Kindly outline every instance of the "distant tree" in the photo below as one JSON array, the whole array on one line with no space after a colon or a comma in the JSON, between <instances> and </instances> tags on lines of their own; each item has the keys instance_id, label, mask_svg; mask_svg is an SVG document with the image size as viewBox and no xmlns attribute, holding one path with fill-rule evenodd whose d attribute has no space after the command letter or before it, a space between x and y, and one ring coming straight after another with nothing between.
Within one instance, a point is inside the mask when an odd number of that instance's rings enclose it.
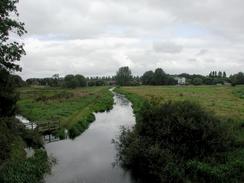
<instances>
[{"instance_id":1,"label":"distant tree","mask_svg":"<svg viewBox=\"0 0 244 183\"><path fill-rule=\"evenodd\" d=\"M230 80L233 86L234 85L244 84L244 73L242 72L240 72L231 76L230 75Z\"/></svg>"},{"instance_id":2,"label":"distant tree","mask_svg":"<svg viewBox=\"0 0 244 183\"><path fill-rule=\"evenodd\" d=\"M77 78L73 75L69 74L71 75L66 75L64 79L64 83L65 87L70 88L75 88L79 86L79 82Z\"/></svg>"},{"instance_id":3,"label":"distant tree","mask_svg":"<svg viewBox=\"0 0 244 183\"><path fill-rule=\"evenodd\" d=\"M169 85L176 85L178 83L172 76L168 75L167 74L166 84Z\"/></svg>"},{"instance_id":4,"label":"distant tree","mask_svg":"<svg viewBox=\"0 0 244 183\"><path fill-rule=\"evenodd\" d=\"M77 74L76 76L75 74L75 77L78 81L79 85L77 86L81 87L85 87L86 85L86 78L82 75Z\"/></svg>"},{"instance_id":5,"label":"distant tree","mask_svg":"<svg viewBox=\"0 0 244 183\"><path fill-rule=\"evenodd\" d=\"M161 68L157 68L154 73L153 82L155 85L162 85L167 83L165 83L166 79L166 74Z\"/></svg>"},{"instance_id":6,"label":"distant tree","mask_svg":"<svg viewBox=\"0 0 244 183\"><path fill-rule=\"evenodd\" d=\"M12 83L13 81L14 86L17 87L21 87L25 85L25 81L23 81L21 77L17 75L11 75L10 77Z\"/></svg>"},{"instance_id":7,"label":"distant tree","mask_svg":"<svg viewBox=\"0 0 244 183\"><path fill-rule=\"evenodd\" d=\"M223 77L221 76L223 76L221 71L218 72L218 77L221 78Z\"/></svg>"},{"instance_id":8,"label":"distant tree","mask_svg":"<svg viewBox=\"0 0 244 183\"><path fill-rule=\"evenodd\" d=\"M193 79L192 82L193 85L202 85L203 84L203 80L201 78L197 77Z\"/></svg>"},{"instance_id":9,"label":"distant tree","mask_svg":"<svg viewBox=\"0 0 244 183\"><path fill-rule=\"evenodd\" d=\"M223 73L223 78L227 78L225 77L227 76L225 70Z\"/></svg>"},{"instance_id":10,"label":"distant tree","mask_svg":"<svg viewBox=\"0 0 244 183\"><path fill-rule=\"evenodd\" d=\"M105 81L101 79L99 79L95 81L97 87L98 86L104 86L105 85Z\"/></svg>"},{"instance_id":11,"label":"distant tree","mask_svg":"<svg viewBox=\"0 0 244 183\"><path fill-rule=\"evenodd\" d=\"M144 85L148 85L152 84L154 75L154 72L152 71L149 71L145 72L141 78L143 86Z\"/></svg>"},{"instance_id":12,"label":"distant tree","mask_svg":"<svg viewBox=\"0 0 244 183\"><path fill-rule=\"evenodd\" d=\"M121 86L131 85L130 84L130 83L132 80L132 75L131 71L128 66L124 66L126 67L120 67L118 71L117 70L116 79L116 83Z\"/></svg>"}]
</instances>

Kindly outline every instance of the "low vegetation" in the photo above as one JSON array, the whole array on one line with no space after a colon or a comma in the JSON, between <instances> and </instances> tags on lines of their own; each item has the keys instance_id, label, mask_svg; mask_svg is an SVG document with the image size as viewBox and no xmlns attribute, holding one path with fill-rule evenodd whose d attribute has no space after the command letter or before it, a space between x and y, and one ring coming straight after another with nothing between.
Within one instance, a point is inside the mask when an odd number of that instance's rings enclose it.
<instances>
[{"instance_id":1,"label":"low vegetation","mask_svg":"<svg viewBox=\"0 0 244 183\"><path fill-rule=\"evenodd\" d=\"M25 183L29 182L34 183L40 183L43 178L43 174L50 172L52 162L49 161L47 154L44 150L38 149L40 150L36 150L34 156L31 157L27 159L16 159L12 161L7 162L3 169L1 170L0 175L0 182L9 183Z\"/></svg>"},{"instance_id":2,"label":"low vegetation","mask_svg":"<svg viewBox=\"0 0 244 183\"><path fill-rule=\"evenodd\" d=\"M21 114L30 120L36 122L36 123L46 121L61 121L61 129L57 134L62 138L64 134L63 133L64 128L68 129L70 133L69 135L73 138L80 134L89 126L90 122L94 121L95 117L92 112L98 112L108 110L112 108L113 102L112 93L108 91L109 87L96 87L69 89L60 88L40 87L28 87L26 88L22 88L19 90L20 94L20 99L17 104L18 104L19 113Z\"/></svg>"},{"instance_id":3,"label":"low vegetation","mask_svg":"<svg viewBox=\"0 0 244 183\"><path fill-rule=\"evenodd\" d=\"M198 102L202 105L208 110L213 111L218 115L223 117L228 118L234 119L238 121L244 121L244 100L241 99L244 89L244 85L234 87L228 86L185 86L179 87L181 86L149 86L127 87L122 87L116 90L124 94L132 101L136 108L139 108L136 106L140 106L144 99L150 99L155 96L160 100L164 102L172 100L173 101L181 101L188 100Z\"/></svg>"},{"instance_id":4,"label":"low vegetation","mask_svg":"<svg viewBox=\"0 0 244 183\"><path fill-rule=\"evenodd\" d=\"M17 120L13 117L1 117L0 120L0 182L9 183L19 182L18 183L32 182L36 183L41 181L44 174L49 172L51 167L51 163L48 158L45 151L41 150L40 147L42 147L42 142L40 136L36 133L30 130L25 129L23 125ZM28 158L26 157L26 153L23 147L33 147L35 152L35 156Z\"/></svg>"},{"instance_id":5,"label":"low vegetation","mask_svg":"<svg viewBox=\"0 0 244 183\"><path fill-rule=\"evenodd\" d=\"M132 102L137 121L135 127L131 130L123 128L121 135L116 143L118 151L118 160L125 168L130 169L137 178L142 179L146 182L244 182L244 147L243 112L244 102L241 97L244 86L234 87L212 87L208 86L192 87L144 87L126 87L118 88L117 91L126 95Z\"/></svg>"}]
</instances>

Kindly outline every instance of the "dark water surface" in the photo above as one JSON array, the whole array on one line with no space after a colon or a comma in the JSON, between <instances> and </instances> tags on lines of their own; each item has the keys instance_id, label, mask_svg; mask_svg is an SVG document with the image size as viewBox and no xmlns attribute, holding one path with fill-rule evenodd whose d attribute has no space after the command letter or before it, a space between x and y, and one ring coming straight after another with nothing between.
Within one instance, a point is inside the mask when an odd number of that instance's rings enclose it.
<instances>
[{"instance_id":1,"label":"dark water surface","mask_svg":"<svg viewBox=\"0 0 244 183\"><path fill-rule=\"evenodd\" d=\"M121 126L131 127L135 124L135 120L130 102L122 96L115 93L114 100L115 103L111 111L102 113L95 113L96 119L83 134L73 140L66 140L50 143L46 145L47 153L57 159L57 163L52 170L52 175L48 175L45 179L47 183L132 183L133 181L129 172L125 172L121 167L117 166L113 167L115 160L116 152L114 144L111 143L112 139L116 138L119 134Z\"/></svg>"}]
</instances>

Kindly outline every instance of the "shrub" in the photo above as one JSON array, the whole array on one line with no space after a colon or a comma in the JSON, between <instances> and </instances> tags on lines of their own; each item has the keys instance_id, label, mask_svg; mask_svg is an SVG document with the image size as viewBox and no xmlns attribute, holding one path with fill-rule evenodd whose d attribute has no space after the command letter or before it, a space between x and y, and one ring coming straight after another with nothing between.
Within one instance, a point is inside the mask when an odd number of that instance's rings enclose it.
<instances>
[{"instance_id":1,"label":"shrub","mask_svg":"<svg viewBox=\"0 0 244 183\"><path fill-rule=\"evenodd\" d=\"M39 183L42 179L44 173L50 172L51 163L52 162L48 161L48 157L46 152L42 150L37 150L34 155L34 156L30 158L25 160L13 161L8 162L1 171L0 174L0 182L9 183L15 183L13 182L23 183L30 182L35 183Z\"/></svg>"},{"instance_id":2,"label":"shrub","mask_svg":"<svg viewBox=\"0 0 244 183\"><path fill-rule=\"evenodd\" d=\"M187 101L179 102L169 102L162 104L157 104L145 103L137 115L137 123L132 130L123 128L120 136L116 144L118 151L118 161L126 168L130 169L137 176L148 182L187 182L191 181L198 182L204 182L210 178L216 182L220 182L226 178L233 178L234 175L228 175L224 173L224 170L230 170L234 166L229 166L229 162L226 154L234 148L235 139L230 129L226 123L213 114L203 109L199 104ZM222 168L224 167L223 171L216 168L218 164L223 164ZM239 176L235 173L236 179ZM197 167L204 167L199 168L195 171ZM195 167L195 169L190 168Z\"/></svg>"}]
</instances>

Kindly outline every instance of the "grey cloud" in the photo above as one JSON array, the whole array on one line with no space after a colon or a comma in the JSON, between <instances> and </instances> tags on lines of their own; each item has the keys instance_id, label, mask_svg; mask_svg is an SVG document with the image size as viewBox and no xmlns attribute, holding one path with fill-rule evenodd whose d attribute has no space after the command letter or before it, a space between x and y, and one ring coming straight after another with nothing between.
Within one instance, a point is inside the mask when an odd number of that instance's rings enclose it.
<instances>
[{"instance_id":1,"label":"grey cloud","mask_svg":"<svg viewBox=\"0 0 244 183\"><path fill-rule=\"evenodd\" d=\"M196 55L196 56L200 56L204 55L209 51L206 49L201 49Z\"/></svg>"},{"instance_id":2,"label":"grey cloud","mask_svg":"<svg viewBox=\"0 0 244 183\"><path fill-rule=\"evenodd\" d=\"M26 78L29 77L43 77L50 76L54 73L59 73L63 75L70 73L81 73L85 75L109 75L115 73L118 67L125 65L129 65L136 74L141 74L146 70L153 69L157 67L163 67L166 71L174 73L186 72L195 73L207 73L211 70L224 70L231 72L238 72L243 66L244 52L243 54L244 36L244 13L243 9L244 5L244 0L209 0L205 1L187 0L140 0L136 1L126 0L108 0L104 1L94 0L74 0L70 1L64 0L44 0L40 1L24 0L19 2L20 19L25 22L28 33L23 40L26 45L27 56L23 57L21 64L23 68L22 76ZM198 61L189 60L192 57Z\"/></svg>"},{"instance_id":3,"label":"grey cloud","mask_svg":"<svg viewBox=\"0 0 244 183\"><path fill-rule=\"evenodd\" d=\"M172 42L155 42L153 45L153 47L156 52L171 53L180 53L183 49L184 48L180 45L178 45Z\"/></svg>"}]
</instances>

